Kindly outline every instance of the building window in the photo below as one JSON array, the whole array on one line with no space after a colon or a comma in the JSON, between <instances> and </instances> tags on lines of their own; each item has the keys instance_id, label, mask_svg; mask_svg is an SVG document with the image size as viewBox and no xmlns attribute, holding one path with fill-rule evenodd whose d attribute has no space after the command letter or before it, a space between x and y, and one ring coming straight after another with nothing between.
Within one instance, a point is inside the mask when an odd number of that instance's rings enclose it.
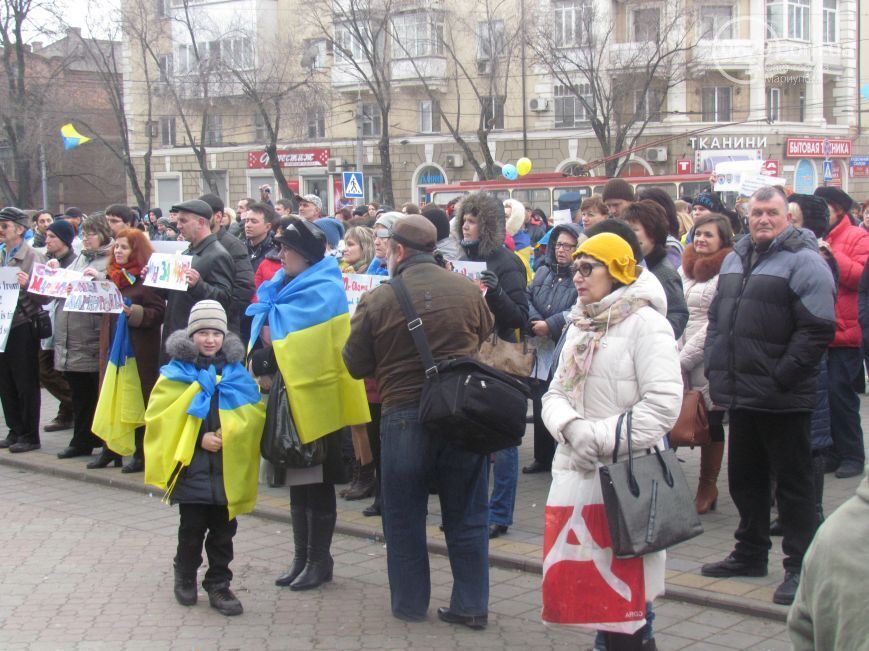
<instances>
[{"instance_id":1,"label":"building window","mask_svg":"<svg viewBox=\"0 0 869 651\"><path fill-rule=\"evenodd\" d=\"M504 54L506 48L505 25L503 20L491 20L490 21L478 23L476 36L477 40L477 61L489 61L498 58Z\"/></svg>"},{"instance_id":2,"label":"building window","mask_svg":"<svg viewBox=\"0 0 869 651\"><path fill-rule=\"evenodd\" d=\"M767 39L785 38L806 41L810 40L810 0L767 0Z\"/></svg>"},{"instance_id":3,"label":"building window","mask_svg":"<svg viewBox=\"0 0 869 651\"><path fill-rule=\"evenodd\" d=\"M723 87L707 87L702 89L702 121L709 122L729 122L731 119L731 89L728 85Z\"/></svg>"},{"instance_id":4,"label":"building window","mask_svg":"<svg viewBox=\"0 0 869 651\"><path fill-rule=\"evenodd\" d=\"M823 0L823 42L826 44L833 44L837 42L837 0Z\"/></svg>"},{"instance_id":5,"label":"building window","mask_svg":"<svg viewBox=\"0 0 869 651\"><path fill-rule=\"evenodd\" d=\"M381 135L381 113L377 104L362 104L362 133L364 137L373 137Z\"/></svg>"},{"instance_id":6,"label":"building window","mask_svg":"<svg viewBox=\"0 0 869 651\"><path fill-rule=\"evenodd\" d=\"M229 67L239 70L245 70L252 69L255 63L251 39L244 37L240 38L230 38L220 42L219 55L220 60Z\"/></svg>"},{"instance_id":7,"label":"building window","mask_svg":"<svg viewBox=\"0 0 869 651\"><path fill-rule=\"evenodd\" d=\"M269 140L269 136L265 117L258 111L254 114L255 136L255 141L260 142L264 142Z\"/></svg>"},{"instance_id":8,"label":"building window","mask_svg":"<svg viewBox=\"0 0 869 651\"><path fill-rule=\"evenodd\" d=\"M504 128L504 109L506 98L505 96L484 96L482 99L482 113L484 128L488 130L499 130Z\"/></svg>"},{"instance_id":9,"label":"building window","mask_svg":"<svg viewBox=\"0 0 869 651\"><path fill-rule=\"evenodd\" d=\"M395 38L400 45L397 48L396 57L411 57L437 55L442 55L444 51L444 25L442 15L431 12L400 13L394 20L395 30Z\"/></svg>"},{"instance_id":10,"label":"building window","mask_svg":"<svg viewBox=\"0 0 869 651\"><path fill-rule=\"evenodd\" d=\"M205 142L204 144L208 146L220 146L223 142L222 115L208 114L206 117Z\"/></svg>"},{"instance_id":11,"label":"building window","mask_svg":"<svg viewBox=\"0 0 869 651\"><path fill-rule=\"evenodd\" d=\"M420 133L440 133L440 115L439 102L431 100L423 100L419 102L420 128Z\"/></svg>"},{"instance_id":12,"label":"building window","mask_svg":"<svg viewBox=\"0 0 869 651\"><path fill-rule=\"evenodd\" d=\"M587 0L561 0L553 3L554 33L556 47L578 47L588 43L588 34L587 23L589 19L589 6Z\"/></svg>"},{"instance_id":13,"label":"building window","mask_svg":"<svg viewBox=\"0 0 869 651\"><path fill-rule=\"evenodd\" d=\"M779 88L767 88L766 96L767 118L770 122L776 122L780 121L780 98L781 92Z\"/></svg>"},{"instance_id":14,"label":"building window","mask_svg":"<svg viewBox=\"0 0 869 651\"><path fill-rule=\"evenodd\" d=\"M166 54L158 56L158 71L160 78L160 82L167 83L171 82L174 72L174 59L172 54Z\"/></svg>"},{"instance_id":15,"label":"building window","mask_svg":"<svg viewBox=\"0 0 869 651\"><path fill-rule=\"evenodd\" d=\"M174 146L176 143L176 117L162 117L159 122L160 126L160 136L161 146Z\"/></svg>"},{"instance_id":16,"label":"building window","mask_svg":"<svg viewBox=\"0 0 869 651\"><path fill-rule=\"evenodd\" d=\"M634 90L634 108L635 112L638 116L638 121L645 122L661 122L661 113L660 109L663 103L664 95L660 89L649 88L645 93L640 90Z\"/></svg>"},{"instance_id":17,"label":"building window","mask_svg":"<svg viewBox=\"0 0 869 651\"><path fill-rule=\"evenodd\" d=\"M310 109L307 109L305 114L306 134L308 138L325 138L325 111L320 107Z\"/></svg>"},{"instance_id":18,"label":"building window","mask_svg":"<svg viewBox=\"0 0 869 651\"><path fill-rule=\"evenodd\" d=\"M553 90L554 100L554 128L576 128L580 123L588 121L587 111L579 96L583 96L591 104L591 92L589 84L580 84L571 87L564 85L555 85Z\"/></svg>"},{"instance_id":19,"label":"building window","mask_svg":"<svg viewBox=\"0 0 869 651\"><path fill-rule=\"evenodd\" d=\"M322 70L327 67L327 63L328 45L326 39L312 39L305 42L305 58L303 58L303 66L308 70L313 71Z\"/></svg>"},{"instance_id":20,"label":"building window","mask_svg":"<svg viewBox=\"0 0 869 651\"><path fill-rule=\"evenodd\" d=\"M734 9L732 5L701 5L699 12L700 37L704 39L714 40L715 39L730 39L734 38L733 22L733 13Z\"/></svg>"},{"instance_id":21,"label":"building window","mask_svg":"<svg viewBox=\"0 0 869 651\"><path fill-rule=\"evenodd\" d=\"M367 60L366 46L358 39L355 31L348 26L336 26L334 44L336 56L343 59L352 59ZM370 35L367 30L363 30L366 36L367 43L371 42Z\"/></svg>"},{"instance_id":22,"label":"building window","mask_svg":"<svg viewBox=\"0 0 869 651\"><path fill-rule=\"evenodd\" d=\"M196 65L195 54L192 45L186 44L180 44L175 55L176 70L179 75L184 75L195 71L197 66Z\"/></svg>"},{"instance_id":23,"label":"building window","mask_svg":"<svg viewBox=\"0 0 869 651\"><path fill-rule=\"evenodd\" d=\"M806 95L805 90L800 90L799 97L799 122L805 122L806 116Z\"/></svg>"},{"instance_id":24,"label":"building window","mask_svg":"<svg viewBox=\"0 0 869 651\"><path fill-rule=\"evenodd\" d=\"M660 30L660 8L642 8L633 10L632 14L633 22L633 34L635 42L658 42Z\"/></svg>"}]
</instances>

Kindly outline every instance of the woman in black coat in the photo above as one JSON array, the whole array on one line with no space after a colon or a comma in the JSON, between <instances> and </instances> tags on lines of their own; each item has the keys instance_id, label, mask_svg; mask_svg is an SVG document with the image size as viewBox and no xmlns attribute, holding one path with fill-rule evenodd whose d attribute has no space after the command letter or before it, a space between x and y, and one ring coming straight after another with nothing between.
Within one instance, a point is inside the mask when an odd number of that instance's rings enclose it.
<instances>
[{"instance_id":1,"label":"woman in black coat","mask_svg":"<svg viewBox=\"0 0 869 651\"><path fill-rule=\"evenodd\" d=\"M680 339L688 322L689 312L685 299L681 279L677 271L667 259L666 244L668 235L666 214L660 205L650 200L643 200L631 204L624 210L623 217L633 228L638 238L647 268L656 276L663 286L667 301L667 319L673 329L675 338Z\"/></svg>"}]
</instances>

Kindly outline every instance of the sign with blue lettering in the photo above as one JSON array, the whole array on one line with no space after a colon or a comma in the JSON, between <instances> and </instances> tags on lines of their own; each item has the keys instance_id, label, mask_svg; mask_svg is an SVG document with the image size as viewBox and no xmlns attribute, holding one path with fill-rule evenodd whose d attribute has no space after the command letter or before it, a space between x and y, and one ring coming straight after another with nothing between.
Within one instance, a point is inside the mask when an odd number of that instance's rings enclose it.
<instances>
[{"instance_id":1,"label":"sign with blue lettering","mask_svg":"<svg viewBox=\"0 0 869 651\"><path fill-rule=\"evenodd\" d=\"M824 182L829 182L833 180L833 176L832 161L828 159L823 161L823 176Z\"/></svg>"},{"instance_id":2,"label":"sign with blue lettering","mask_svg":"<svg viewBox=\"0 0 869 651\"><path fill-rule=\"evenodd\" d=\"M346 198L359 199L364 198L364 183L363 172L359 171L345 172L342 173L343 189L343 194Z\"/></svg>"}]
</instances>

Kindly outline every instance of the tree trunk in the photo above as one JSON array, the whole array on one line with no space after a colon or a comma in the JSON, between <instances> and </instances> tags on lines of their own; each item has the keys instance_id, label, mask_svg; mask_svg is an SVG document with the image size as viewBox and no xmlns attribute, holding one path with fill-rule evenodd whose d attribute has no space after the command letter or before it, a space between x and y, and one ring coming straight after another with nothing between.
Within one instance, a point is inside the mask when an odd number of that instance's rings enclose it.
<instances>
[{"instance_id":1,"label":"tree trunk","mask_svg":"<svg viewBox=\"0 0 869 651\"><path fill-rule=\"evenodd\" d=\"M272 142L266 145L265 150L267 154L270 168L273 174L278 186L279 193L282 198L292 199L294 194L291 189L287 180L283 173L278 156L276 142Z\"/></svg>"},{"instance_id":2,"label":"tree trunk","mask_svg":"<svg viewBox=\"0 0 869 651\"><path fill-rule=\"evenodd\" d=\"M393 188L391 157L389 135L388 112L382 112L382 134L378 143L378 147L380 155L380 164L383 181L382 203L386 204L395 208Z\"/></svg>"}]
</instances>

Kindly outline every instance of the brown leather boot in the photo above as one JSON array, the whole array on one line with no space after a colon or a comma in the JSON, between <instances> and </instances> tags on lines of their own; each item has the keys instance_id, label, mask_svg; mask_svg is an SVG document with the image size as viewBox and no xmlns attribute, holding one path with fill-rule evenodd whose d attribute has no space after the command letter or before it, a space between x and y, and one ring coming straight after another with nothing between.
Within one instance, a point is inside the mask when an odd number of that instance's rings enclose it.
<instances>
[{"instance_id":1,"label":"brown leather boot","mask_svg":"<svg viewBox=\"0 0 869 651\"><path fill-rule=\"evenodd\" d=\"M724 442L714 442L701 448L701 458L700 475L697 493L694 501L697 514L704 514L716 508L718 495L717 481L721 466L724 453Z\"/></svg>"}]
</instances>

